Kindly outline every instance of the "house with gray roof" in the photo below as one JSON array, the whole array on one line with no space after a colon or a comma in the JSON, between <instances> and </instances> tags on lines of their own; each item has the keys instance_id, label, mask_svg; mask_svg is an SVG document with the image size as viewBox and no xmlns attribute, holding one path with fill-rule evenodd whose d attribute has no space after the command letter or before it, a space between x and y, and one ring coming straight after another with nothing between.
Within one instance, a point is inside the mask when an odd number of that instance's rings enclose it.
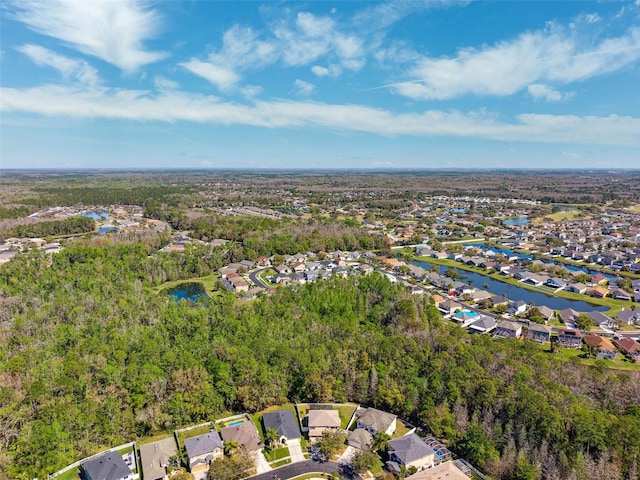
<instances>
[{"instance_id":1,"label":"house with gray roof","mask_svg":"<svg viewBox=\"0 0 640 480\"><path fill-rule=\"evenodd\" d=\"M389 435L395 434L396 429L396 415L373 408L367 408L364 412L357 420L357 427L364 429L373 435L374 435L378 432L383 432Z\"/></svg>"},{"instance_id":2,"label":"house with gray roof","mask_svg":"<svg viewBox=\"0 0 640 480\"><path fill-rule=\"evenodd\" d=\"M362 428L357 428L350 433L347 439L347 443L348 445L361 450L366 450L370 448L373 442L373 436L366 430Z\"/></svg>"},{"instance_id":3,"label":"house with gray roof","mask_svg":"<svg viewBox=\"0 0 640 480\"><path fill-rule=\"evenodd\" d=\"M389 441L389 453L391 461L404 465L408 468L413 466L419 470L427 468L433 467L435 462L435 451L430 447L421 439L417 436L413 434L409 434Z\"/></svg>"},{"instance_id":4,"label":"house with gray roof","mask_svg":"<svg viewBox=\"0 0 640 480\"><path fill-rule=\"evenodd\" d=\"M172 456L177 458L177 449L175 441L173 437L169 437L155 442L140 445L139 449L140 451L141 467L144 480L168 480L167 468L170 464Z\"/></svg>"},{"instance_id":5,"label":"house with gray roof","mask_svg":"<svg viewBox=\"0 0 640 480\"><path fill-rule=\"evenodd\" d=\"M133 474L131 470L127 465L120 454L116 452L110 451L97 456L81 465L80 470L80 475L83 480L133 480Z\"/></svg>"},{"instance_id":6,"label":"house with gray roof","mask_svg":"<svg viewBox=\"0 0 640 480\"><path fill-rule=\"evenodd\" d=\"M185 439L184 444L188 459L189 468L192 473L206 472L210 464L217 458L223 457L223 443L217 431L213 429L211 432L198 436Z\"/></svg>"},{"instance_id":7,"label":"house with gray roof","mask_svg":"<svg viewBox=\"0 0 640 480\"><path fill-rule=\"evenodd\" d=\"M468 329L470 333L487 333L493 330L497 327L496 321L491 317L484 315L479 315L477 319L472 322L468 325Z\"/></svg>"},{"instance_id":8,"label":"house with gray roof","mask_svg":"<svg viewBox=\"0 0 640 480\"><path fill-rule=\"evenodd\" d=\"M280 443L287 443L288 440L297 439L301 438L298 422L294 418L292 412L289 410L283 410L279 411L263 413L262 420L265 431L271 428L275 430L278 434Z\"/></svg>"}]
</instances>

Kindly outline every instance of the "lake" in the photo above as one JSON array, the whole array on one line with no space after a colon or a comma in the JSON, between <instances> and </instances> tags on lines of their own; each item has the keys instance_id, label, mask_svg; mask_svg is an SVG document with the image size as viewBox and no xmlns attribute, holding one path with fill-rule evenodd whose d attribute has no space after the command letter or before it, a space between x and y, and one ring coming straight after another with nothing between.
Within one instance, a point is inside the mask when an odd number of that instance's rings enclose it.
<instances>
[{"instance_id":1,"label":"lake","mask_svg":"<svg viewBox=\"0 0 640 480\"><path fill-rule=\"evenodd\" d=\"M561 310L567 308L571 308L579 312L587 312L595 310L602 311L607 311L609 307L594 305L584 301L572 300L545 294L495 280L487 276L478 273L452 267L439 265L439 272L442 276L446 270L450 268L463 277L460 281L467 283L472 283L474 287L488 291L496 295L504 295L512 301L516 301L520 300L540 306L545 305L550 308L557 310ZM429 262L414 262L414 264L428 270L433 264Z\"/></svg>"},{"instance_id":2,"label":"lake","mask_svg":"<svg viewBox=\"0 0 640 480\"><path fill-rule=\"evenodd\" d=\"M529 220L526 218L515 218L513 219L507 219L502 222L504 226L512 226L525 225L529 223Z\"/></svg>"},{"instance_id":3,"label":"lake","mask_svg":"<svg viewBox=\"0 0 640 480\"><path fill-rule=\"evenodd\" d=\"M118 227L112 226L104 226L100 228L99 227L98 234L102 235L113 231L118 232L120 229Z\"/></svg>"},{"instance_id":4,"label":"lake","mask_svg":"<svg viewBox=\"0 0 640 480\"><path fill-rule=\"evenodd\" d=\"M169 289L165 290L167 294L174 297L177 302L184 299L194 302L203 297L208 297L205 289L202 283L196 282L186 282L178 285Z\"/></svg>"},{"instance_id":5,"label":"lake","mask_svg":"<svg viewBox=\"0 0 640 480\"><path fill-rule=\"evenodd\" d=\"M103 219L108 217L109 213L107 212L87 212L89 213L84 213L80 215L87 218L91 218L96 221L99 220Z\"/></svg>"}]
</instances>

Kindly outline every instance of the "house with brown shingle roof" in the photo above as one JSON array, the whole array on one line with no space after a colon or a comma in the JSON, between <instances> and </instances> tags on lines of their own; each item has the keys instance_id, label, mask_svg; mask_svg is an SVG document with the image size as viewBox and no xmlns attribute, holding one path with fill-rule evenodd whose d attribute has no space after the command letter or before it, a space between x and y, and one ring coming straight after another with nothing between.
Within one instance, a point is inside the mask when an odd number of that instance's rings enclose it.
<instances>
[{"instance_id":1,"label":"house with brown shingle roof","mask_svg":"<svg viewBox=\"0 0 640 480\"><path fill-rule=\"evenodd\" d=\"M341 423L338 410L309 410L308 417L309 437L312 441L320 438L325 431L337 431L340 427Z\"/></svg>"},{"instance_id":2,"label":"house with brown shingle roof","mask_svg":"<svg viewBox=\"0 0 640 480\"><path fill-rule=\"evenodd\" d=\"M625 337L614 341L615 344L623 354L629 356L632 360L636 362L640 362L640 343L636 340L629 337Z\"/></svg>"},{"instance_id":3,"label":"house with brown shingle roof","mask_svg":"<svg viewBox=\"0 0 640 480\"><path fill-rule=\"evenodd\" d=\"M591 351L595 353L596 357L600 358L604 358L611 359L617 357L617 351L615 347L611 341L607 337L602 337L596 334L590 334L583 337L583 342L588 346Z\"/></svg>"}]
</instances>

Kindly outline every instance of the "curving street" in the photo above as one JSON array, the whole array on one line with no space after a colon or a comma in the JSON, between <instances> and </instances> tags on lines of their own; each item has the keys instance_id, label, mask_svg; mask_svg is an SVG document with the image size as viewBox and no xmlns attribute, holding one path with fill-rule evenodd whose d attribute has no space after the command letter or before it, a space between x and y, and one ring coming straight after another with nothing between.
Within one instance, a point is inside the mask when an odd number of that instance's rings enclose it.
<instances>
[{"instance_id":1,"label":"curving street","mask_svg":"<svg viewBox=\"0 0 640 480\"><path fill-rule=\"evenodd\" d=\"M338 471L341 466L337 463L333 462L329 462L321 463L310 460L291 464L275 469L269 472L253 476L250 480L272 480L279 479L284 480L306 474L313 473L330 473Z\"/></svg>"}]
</instances>

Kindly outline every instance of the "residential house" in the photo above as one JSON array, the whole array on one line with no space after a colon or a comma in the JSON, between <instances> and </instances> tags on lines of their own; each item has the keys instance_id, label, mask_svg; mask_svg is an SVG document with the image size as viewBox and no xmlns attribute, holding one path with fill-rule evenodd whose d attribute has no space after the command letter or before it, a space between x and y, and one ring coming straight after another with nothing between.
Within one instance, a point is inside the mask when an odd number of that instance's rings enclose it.
<instances>
[{"instance_id":1,"label":"residential house","mask_svg":"<svg viewBox=\"0 0 640 480\"><path fill-rule=\"evenodd\" d=\"M579 312L576 311L570 308L566 308L566 309L561 310L557 313L561 321L566 324L573 324L579 315Z\"/></svg>"},{"instance_id":2,"label":"residential house","mask_svg":"<svg viewBox=\"0 0 640 480\"><path fill-rule=\"evenodd\" d=\"M631 299L631 294L619 287L610 287L609 290L613 299L625 301L630 301Z\"/></svg>"},{"instance_id":3,"label":"residential house","mask_svg":"<svg viewBox=\"0 0 640 480\"><path fill-rule=\"evenodd\" d=\"M479 315L479 317L468 325L468 329L470 333L478 333L482 334L484 333L488 333L496 328L497 324L493 318L485 315Z\"/></svg>"},{"instance_id":4,"label":"residential house","mask_svg":"<svg viewBox=\"0 0 640 480\"><path fill-rule=\"evenodd\" d=\"M433 467L435 463L435 451L424 442L424 441L414 434L408 434L389 441L389 457L392 461L405 466L405 468L415 467L419 470Z\"/></svg>"},{"instance_id":5,"label":"residential house","mask_svg":"<svg viewBox=\"0 0 640 480\"><path fill-rule=\"evenodd\" d=\"M412 475L404 478L406 480L469 480L470 477L457 467L455 463L451 461L447 461L432 468L422 470Z\"/></svg>"},{"instance_id":6,"label":"residential house","mask_svg":"<svg viewBox=\"0 0 640 480\"><path fill-rule=\"evenodd\" d=\"M310 410L308 414L309 439L312 441L317 440L322 436L325 431L337 431L340 427L341 423L338 410Z\"/></svg>"},{"instance_id":7,"label":"residential house","mask_svg":"<svg viewBox=\"0 0 640 480\"><path fill-rule=\"evenodd\" d=\"M595 286L597 287L590 288L586 291L586 295L596 298L604 298L610 295L610 291L605 287L601 286Z\"/></svg>"},{"instance_id":8,"label":"residential house","mask_svg":"<svg viewBox=\"0 0 640 480\"><path fill-rule=\"evenodd\" d=\"M361 450L366 450L370 448L373 442L373 438L372 434L368 431L362 428L357 428L349 434L347 440L347 444L352 447L357 448Z\"/></svg>"},{"instance_id":9,"label":"residential house","mask_svg":"<svg viewBox=\"0 0 640 480\"><path fill-rule=\"evenodd\" d=\"M508 308L508 313L511 315L517 315L525 313L527 309L528 305L525 301L521 300L516 300L518 301L511 302L509 303Z\"/></svg>"},{"instance_id":10,"label":"residential house","mask_svg":"<svg viewBox=\"0 0 640 480\"><path fill-rule=\"evenodd\" d=\"M575 282L577 283L572 283L568 285L565 288L565 290L570 292L583 294L588 290L587 286L579 282Z\"/></svg>"},{"instance_id":11,"label":"residential house","mask_svg":"<svg viewBox=\"0 0 640 480\"><path fill-rule=\"evenodd\" d=\"M358 417L357 422L357 427L364 429L374 435L378 432L383 432L389 435L395 434L396 429L396 415L372 408L367 408L363 414Z\"/></svg>"},{"instance_id":12,"label":"residential house","mask_svg":"<svg viewBox=\"0 0 640 480\"><path fill-rule=\"evenodd\" d=\"M562 279L558 277L552 277L547 279L545 283L546 286L557 289L564 289L567 287L567 283Z\"/></svg>"},{"instance_id":13,"label":"residential house","mask_svg":"<svg viewBox=\"0 0 640 480\"><path fill-rule=\"evenodd\" d=\"M236 425L233 425L222 428L220 432L223 442L234 441L239 445L244 446L247 452L252 452L260 450L263 446L258 432L253 422L247 421Z\"/></svg>"},{"instance_id":14,"label":"residential house","mask_svg":"<svg viewBox=\"0 0 640 480\"><path fill-rule=\"evenodd\" d=\"M223 443L217 431L213 430L208 433L185 439L184 444L187 456L187 462L192 473L206 472L214 459L223 457Z\"/></svg>"},{"instance_id":15,"label":"residential house","mask_svg":"<svg viewBox=\"0 0 640 480\"><path fill-rule=\"evenodd\" d=\"M109 451L95 457L82 464L80 468L80 475L83 480L133 480L133 473L120 454L114 451Z\"/></svg>"},{"instance_id":16,"label":"residential house","mask_svg":"<svg viewBox=\"0 0 640 480\"><path fill-rule=\"evenodd\" d=\"M271 262L268 257L264 256L261 256L256 259L256 266L265 267L269 267L271 266Z\"/></svg>"},{"instance_id":17,"label":"residential house","mask_svg":"<svg viewBox=\"0 0 640 480\"><path fill-rule=\"evenodd\" d=\"M440 303L438 309L446 315L450 315L455 312L463 309L463 305L453 300L449 299Z\"/></svg>"},{"instance_id":18,"label":"residential house","mask_svg":"<svg viewBox=\"0 0 640 480\"><path fill-rule=\"evenodd\" d=\"M625 337L614 341L615 345L619 348L621 352L636 362L640 362L640 342L636 341L636 340L629 337Z\"/></svg>"},{"instance_id":19,"label":"residential house","mask_svg":"<svg viewBox=\"0 0 640 480\"><path fill-rule=\"evenodd\" d=\"M281 265L274 267L277 273L280 274L291 274L292 272L292 270L288 265L284 264L282 265Z\"/></svg>"},{"instance_id":20,"label":"residential house","mask_svg":"<svg viewBox=\"0 0 640 480\"><path fill-rule=\"evenodd\" d=\"M594 322L598 326L602 328L609 329L615 326L615 323L612 318L606 315L599 311L593 310L595 311L587 312L587 314Z\"/></svg>"},{"instance_id":21,"label":"residential house","mask_svg":"<svg viewBox=\"0 0 640 480\"><path fill-rule=\"evenodd\" d=\"M470 294L471 298L474 302L479 302L483 300L488 299L492 297L492 294L486 291L482 290L477 290Z\"/></svg>"},{"instance_id":22,"label":"residential house","mask_svg":"<svg viewBox=\"0 0 640 480\"><path fill-rule=\"evenodd\" d=\"M600 336L596 334L587 335L583 338L583 342L588 346L591 351L593 351L598 358L602 358L611 359L616 357L618 352L616 348L613 344L608 338Z\"/></svg>"},{"instance_id":23,"label":"residential house","mask_svg":"<svg viewBox=\"0 0 640 480\"><path fill-rule=\"evenodd\" d=\"M636 325L640 324L640 309L630 310L622 309L615 318L622 323L629 325L637 324Z\"/></svg>"},{"instance_id":24,"label":"residential house","mask_svg":"<svg viewBox=\"0 0 640 480\"><path fill-rule=\"evenodd\" d=\"M551 327L532 322L529 326L527 331L526 338L532 340L536 342L543 343L550 341Z\"/></svg>"},{"instance_id":25,"label":"residential house","mask_svg":"<svg viewBox=\"0 0 640 480\"><path fill-rule=\"evenodd\" d=\"M607 277L600 273L597 273L590 276L590 283L598 285L603 285L607 283L608 279Z\"/></svg>"},{"instance_id":26,"label":"residential house","mask_svg":"<svg viewBox=\"0 0 640 480\"><path fill-rule=\"evenodd\" d=\"M283 410L279 411L263 413L262 420L265 431L271 428L275 430L278 434L280 443L285 444L290 440L295 440L301 437L298 423L294 418L292 412L289 410Z\"/></svg>"},{"instance_id":27,"label":"residential house","mask_svg":"<svg viewBox=\"0 0 640 480\"><path fill-rule=\"evenodd\" d=\"M559 329L558 332L558 344L563 347L570 348L575 348L577 349L581 347L582 337L581 331L565 329Z\"/></svg>"},{"instance_id":28,"label":"residential house","mask_svg":"<svg viewBox=\"0 0 640 480\"><path fill-rule=\"evenodd\" d=\"M168 480L168 476L167 467L170 466L172 457L174 457L175 461L179 462L179 457L177 454L177 447L173 437L169 437L152 443L142 444L139 446L141 467L144 480Z\"/></svg>"},{"instance_id":29,"label":"residential house","mask_svg":"<svg viewBox=\"0 0 640 480\"><path fill-rule=\"evenodd\" d=\"M478 318L480 314L478 312L466 310L462 310L455 313L450 317L451 320L457 322L464 328L465 328L471 323Z\"/></svg>"},{"instance_id":30,"label":"residential house","mask_svg":"<svg viewBox=\"0 0 640 480\"><path fill-rule=\"evenodd\" d=\"M520 337L522 333L522 325L518 323L507 320L502 320L497 326L493 333L494 338L507 338L516 339Z\"/></svg>"},{"instance_id":31,"label":"residential house","mask_svg":"<svg viewBox=\"0 0 640 480\"><path fill-rule=\"evenodd\" d=\"M530 285L537 286L541 286L545 284L545 283L549 278L548 276L540 274L534 274L532 273L522 280L523 283Z\"/></svg>"},{"instance_id":32,"label":"residential house","mask_svg":"<svg viewBox=\"0 0 640 480\"><path fill-rule=\"evenodd\" d=\"M551 320L553 317L555 313L555 311L549 307L545 306L547 305L543 305L538 307L537 308L541 315L547 322Z\"/></svg>"},{"instance_id":33,"label":"residential house","mask_svg":"<svg viewBox=\"0 0 640 480\"><path fill-rule=\"evenodd\" d=\"M490 303L491 307L495 307L499 305L508 305L509 301L507 297L503 295L499 295L497 296L493 296L488 299L489 304Z\"/></svg>"}]
</instances>

